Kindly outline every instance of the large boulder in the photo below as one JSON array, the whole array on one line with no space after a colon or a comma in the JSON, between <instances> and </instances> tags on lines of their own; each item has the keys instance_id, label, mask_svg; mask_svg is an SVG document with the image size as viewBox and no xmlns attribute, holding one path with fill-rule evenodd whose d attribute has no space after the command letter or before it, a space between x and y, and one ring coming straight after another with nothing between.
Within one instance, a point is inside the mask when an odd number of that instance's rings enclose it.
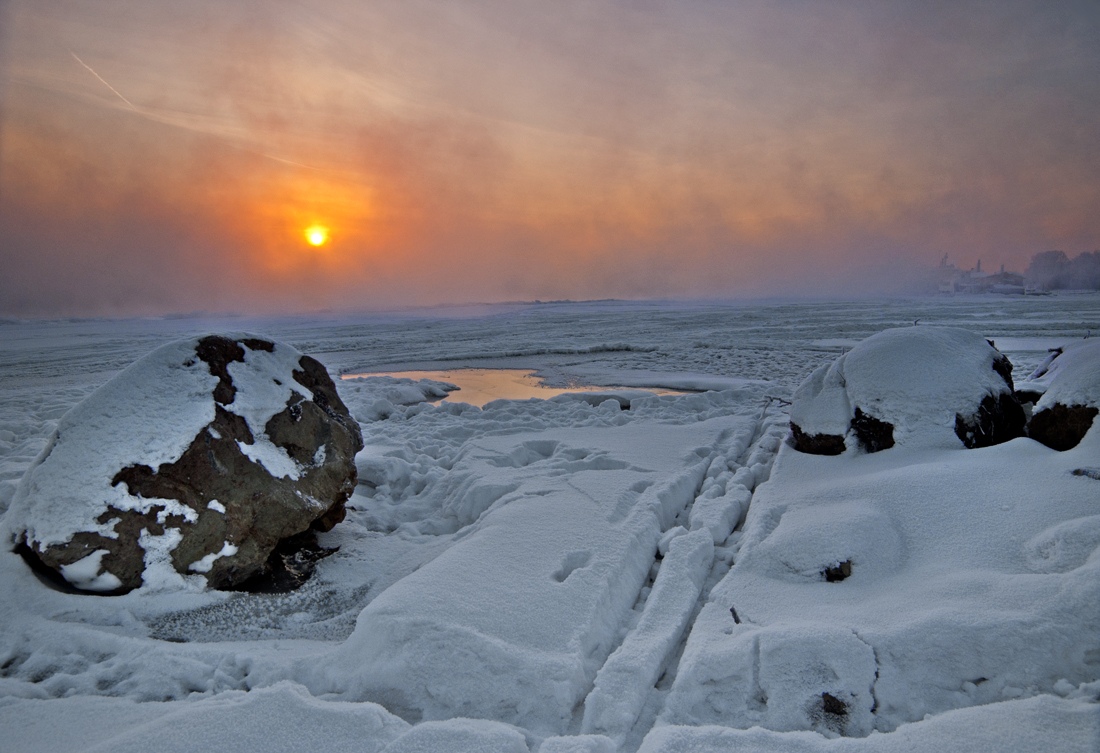
<instances>
[{"instance_id":1,"label":"large boulder","mask_svg":"<svg viewBox=\"0 0 1100 753\"><path fill-rule=\"evenodd\" d=\"M1100 340L1090 340L1076 342L1053 351L1050 358L1031 376L1031 382L1023 386L1026 393L1037 398L1028 427L1028 435L1047 446L1060 451L1071 449L1079 443L1093 426L1100 409Z\"/></svg>"},{"instance_id":2,"label":"large boulder","mask_svg":"<svg viewBox=\"0 0 1100 753\"><path fill-rule=\"evenodd\" d=\"M25 475L15 495L4 526L26 556L57 573L76 589L120 594L145 585L156 589L184 585L183 576L202 576L214 588L235 587L262 571L279 542L301 540L309 528L326 530L344 518L344 504L356 485L355 455L363 446L361 434L322 364L291 347L256 337L210 335L167 344L129 366L62 417L49 444Z\"/></svg>"},{"instance_id":3,"label":"large boulder","mask_svg":"<svg viewBox=\"0 0 1100 753\"><path fill-rule=\"evenodd\" d=\"M831 364L815 370L795 393L791 410L791 444L802 452L835 456L854 446L871 453L894 447L895 443L939 444L959 442L970 448L997 444L1023 435L1026 417L1014 393L1010 361L987 340L971 331L953 328L918 326L883 331L866 339Z\"/></svg>"}]
</instances>

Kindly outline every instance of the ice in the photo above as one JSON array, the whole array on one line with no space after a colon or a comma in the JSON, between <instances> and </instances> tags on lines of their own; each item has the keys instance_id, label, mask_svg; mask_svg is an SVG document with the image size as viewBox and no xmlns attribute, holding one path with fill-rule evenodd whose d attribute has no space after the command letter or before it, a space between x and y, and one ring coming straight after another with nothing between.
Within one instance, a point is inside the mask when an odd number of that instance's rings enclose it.
<instances>
[{"instance_id":1,"label":"ice","mask_svg":"<svg viewBox=\"0 0 1100 753\"><path fill-rule=\"evenodd\" d=\"M472 368L525 368L554 386L595 385L598 393L473 406L431 403L450 389L444 382L377 377L341 380L337 386L367 440L346 521L318 538L332 553L299 591L283 594L223 593L154 565L171 554L171 534L148 541L149 586L116 598L63 592L43 584L15 553L0 551L0 747L23 751L150 750L494 750L545 753L761 750L848 751L956 750L1095 751L1100 740L1100 619L1099 435L1095 429L1072 450L1057 453L1026 438L972 451L950 443L909 442L879 453L824 457L799 454L786 445L785 401L805 378L875 332L898 327L956 327L995 341L1025 376L1041 366L1050 347L1085 353L1084 330L1100 331L1100 296L809 303L565 303L378 316L0 323L0 509L8 507L66 412L118 371L163 343L212 331L257 331L317 357L334 373ZM134 429L156 445L163 427L135 416ZM646 387L710 389L696 394L655 396ZM912 386L935 392L939 377L913 375ZM236 407L257 425L265 419L243 403ZM1053 390L1055 370L1034 383ZM900 416L918 429L928 416ZM92 560L70 566L94 576Z\"/></svg>"}]
</instances>

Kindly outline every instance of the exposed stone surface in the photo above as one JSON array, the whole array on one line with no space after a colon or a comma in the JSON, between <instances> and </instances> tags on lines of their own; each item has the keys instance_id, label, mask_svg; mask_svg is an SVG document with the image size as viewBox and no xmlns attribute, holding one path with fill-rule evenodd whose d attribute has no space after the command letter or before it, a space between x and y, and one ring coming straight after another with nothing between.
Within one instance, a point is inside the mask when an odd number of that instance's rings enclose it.
<instances>
[{"instance_id":1,"label":"exposed stone surface","mask_svg":"<svg viewBox=\"0 0 1100 753\"><path fill-rule=\"evenodd\" d=\"M985 447L999 444L1024 435L1027 421L1025 411L1014 393L1002 393L996 396L988 395L982 399L977 411L969 416L956 413L955 433L967 448Z\"/></svg>"},{"instance_id":2,"label":"exposed stone surface","mask_svg":"<svg viewBox=\"0 0 1100 753\"><path fill-rule=\"evenodd\" d=\"M62 419L49 451L29 470L12 505L23 526L14 533L32 555L80 589L117 594L151 583L169 587L173 575L204 575L209 586L231 589L273 568L306 573L324 552L315 546L297 569L279 563L295 561L294 548L311 547L307 530L327 530L344 518L344 504L357 483L354 456L363 447L360 429L340 399L324 366L290 347L258 338L211 335L159 348L116 377ZM162 418L162 431L183 434L165 439L151 427L148 453L133 430L142 415ZM176 380L182 390L156 389L148 380ZM267 562L281 541L299 542L281 548L275 565Z\"/></svg>"},{"instance_id":3,"label":"exposed stone surface","mask_svg":"<svg viewBox=\"0 0 1100 753\"><path fill-rule=\"evenodd\" d=\"M791 444L798 450L809 454L828 455L839 455L845 450L845 439L843 435L817 434L806 434L797 424L791 421Z\"/></svg>"},{"instance_id":4,"label":"exposed stone surface","mask_svg":"<svg viewBox=\"0 0 1100 753\"><path fill-rule=\"evenodd\" d=\"M888 422L882 421L864 413L860 408L856 406L850 426L851 430L855 435L862 449L869 453L877 452L895 446L893 435L894 426Z\"/></svg>"},{"instance_id":5,"label":"exposed stone surface","mask_svg":"<svg viewBox=\"0 0 1100 753\"><path fill-rule=\"evenodd\" d=\"M1030 437L1055 450L1064 451L1077 446L1092 426L1096 417L1100 411L1096 407L1080 405L1066 406L1056 402L1051 407L1034 413L1027 430Z\"/></svg>"},{"instance_id":6,"label":"exposed stone surface","mask_svg":"<svg viewBox=\"0 0 1100 753\"><path fill-rule=\"evenodd\" d=\"M844 580L850 576L852 572L852 565L851 560L846 560L825 568L822 572L822 575L827 582L839 582Z\"/></svg>"}]
</instances>

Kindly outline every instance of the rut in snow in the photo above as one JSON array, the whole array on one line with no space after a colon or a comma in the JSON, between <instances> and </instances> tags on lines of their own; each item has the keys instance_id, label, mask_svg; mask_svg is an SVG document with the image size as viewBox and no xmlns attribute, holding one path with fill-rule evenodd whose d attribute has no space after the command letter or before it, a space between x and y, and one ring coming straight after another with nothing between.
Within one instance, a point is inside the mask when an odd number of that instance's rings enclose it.
<instances>
[{"instance_id":1,"label":"rut in snow","mask_svg":"<svg viewBox=\"0 0 1100 753\"><path fill-rule=\"evenodd\" d=\"M662 536L651 572L650 584L644 589L635 608L636 617L620 643L598 672L592 689L584 701L579 728L581 734L605 735L622 747L640 720L647 729L659 710L660 688L670 685L691 624L711 586L723 577L730 567L739 537L737 530L747 510L754 489L768 477L778 445L786 431L786 417L769 412L770 400L752 425L723 433L705 461L708 467L692 498Z\"/></svg>"}]
</instances>

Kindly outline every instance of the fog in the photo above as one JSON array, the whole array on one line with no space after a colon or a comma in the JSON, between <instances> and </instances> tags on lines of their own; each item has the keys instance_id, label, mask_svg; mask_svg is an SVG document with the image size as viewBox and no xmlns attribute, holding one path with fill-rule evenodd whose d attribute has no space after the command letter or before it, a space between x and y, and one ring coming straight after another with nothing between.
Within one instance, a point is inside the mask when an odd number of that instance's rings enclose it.
<instances>
[{"instance_id":1,"label":"fog","mask_svg":"<svg viewBox=\"0 0 1100 753\"><path fill-rule=\"evenodd\" d=\"M11 0L1 6L0 217L0 313L19 316L154 314L195 310L268 312L562 298L900 294L919 291L945 251L957 265L1024 270L1035 252L1060 247L1072 255L1100 247L1100 44L1100 11L1094 3L778 3L470 2L194 2L183 4ZM331 242L316 250L303 241L303 229L316 222L331 229Z\"/></svg>"}]
</instances>

